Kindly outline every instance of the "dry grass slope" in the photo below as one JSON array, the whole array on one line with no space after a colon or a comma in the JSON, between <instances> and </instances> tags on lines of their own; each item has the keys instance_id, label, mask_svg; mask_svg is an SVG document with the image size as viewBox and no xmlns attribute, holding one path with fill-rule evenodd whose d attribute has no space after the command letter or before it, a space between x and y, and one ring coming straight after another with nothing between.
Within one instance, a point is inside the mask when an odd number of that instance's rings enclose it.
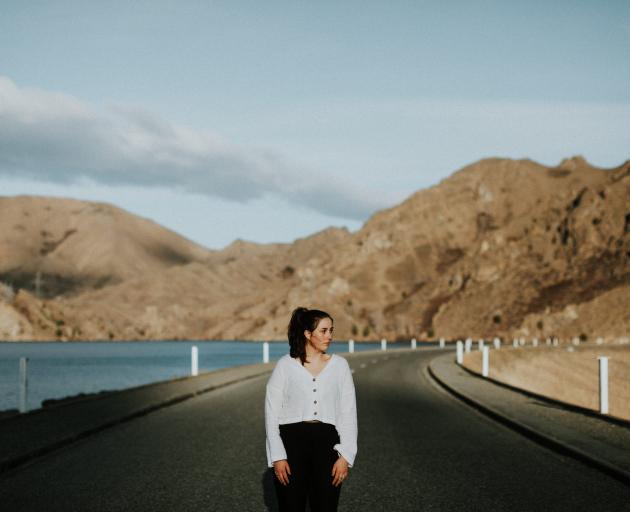
<instances>
[{"instance_id":1,"label":"dry grass slope","mask_svg":"<svg viewBox=\"0 0 630 512\"><path fill-rule=\"evenodd\" d=\"M571 352L566 347L546 348L547 347L491 350L490 354L489 377L519 388L564 402L596 411L599 411L599 356L609 357L609 407L610 415L630 421L630 348L626 345L619 346L609 345L606 346L582 346L578 348L571 347ZM468 353L464 360L464 366L477 373L481 373L481 351Z\"/></svg>"}]
</instances>

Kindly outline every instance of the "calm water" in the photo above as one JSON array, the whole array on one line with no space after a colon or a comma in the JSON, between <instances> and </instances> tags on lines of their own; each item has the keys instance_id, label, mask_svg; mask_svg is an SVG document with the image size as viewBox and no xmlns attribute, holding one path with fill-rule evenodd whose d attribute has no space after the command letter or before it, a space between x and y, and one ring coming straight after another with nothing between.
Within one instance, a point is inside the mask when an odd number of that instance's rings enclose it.
<instances>
[{"instance_id":1,"label":"calm water","mask_svg":"<svg viewBox=\"0 0 630 512\"><path fill-rule=\"evenodd\" d=\"M230 341L146 341L142 342L50 342L0 343L0 410L18 408L19 391L18 382L20 357L28 357L28 409L40 408L43 400L101 391L122 389L190 374L192 345L198 346L200 372L239 365L262 362L262 343ZM276 360L288 352L288 342L270 343L270 360ZM355 343L355 351L380 349L380 343ZM347 342L334 342L329 352L347 352ZM387 348L408 347L408 343L390 343Z\"/></svg>"}]
</instances>

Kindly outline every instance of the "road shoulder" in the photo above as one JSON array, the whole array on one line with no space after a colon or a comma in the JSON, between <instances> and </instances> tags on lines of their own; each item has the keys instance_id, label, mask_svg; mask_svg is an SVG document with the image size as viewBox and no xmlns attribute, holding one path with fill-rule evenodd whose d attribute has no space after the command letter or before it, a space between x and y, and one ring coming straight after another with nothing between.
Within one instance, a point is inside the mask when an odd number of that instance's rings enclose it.
<instances>
[{"instance_id":1,"label":"road shoulder","mask_svg":"<svg viewBox=\"0 0 630 512\"><path fill-rule=\"evenodd\" d=\"M272 364L252 364L206 372L193 377L183 377L144 385L94 396L31 411L27 413L9 417L0 421L0 437L3 441L0 445L0 473L22 465L41 456L110 427L193 397L225 386L270 373L273 368Z\"/></svg>"},{"instance_id":2,"label":"road shoulder","mask_svg":"<svg viewBox=\"0 0 630 512\"><path fill-rule=\"evenodd\" d=\"M626 484L630 484L630 428L609 422L593 416L583 414L554 401L541 399L500 386L466 371L455 364L453 352L435 357L429 365L429 373L438 383L453 395L485 414L536 441L548 447L582 461L603 471Z\"/></svg>"}]
</instances>

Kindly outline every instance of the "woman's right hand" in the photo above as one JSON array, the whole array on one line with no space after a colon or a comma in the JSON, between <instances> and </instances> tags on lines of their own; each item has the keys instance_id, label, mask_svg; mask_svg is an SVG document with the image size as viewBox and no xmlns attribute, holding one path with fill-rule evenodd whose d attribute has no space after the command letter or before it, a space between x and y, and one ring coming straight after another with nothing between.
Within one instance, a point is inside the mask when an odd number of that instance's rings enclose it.
<instances>
[{"instance_id":1,"label":"woman's right hand","mask_svg":"<svg viewBox=\"0 0 630 512\"><path fill-rule=\"evenodd\" d=\"M285 486L289 484L289 476L291 473L289 465L287 460L280 460L273 462L274 472L281 484Z\"/></svg>"}]
</instances>

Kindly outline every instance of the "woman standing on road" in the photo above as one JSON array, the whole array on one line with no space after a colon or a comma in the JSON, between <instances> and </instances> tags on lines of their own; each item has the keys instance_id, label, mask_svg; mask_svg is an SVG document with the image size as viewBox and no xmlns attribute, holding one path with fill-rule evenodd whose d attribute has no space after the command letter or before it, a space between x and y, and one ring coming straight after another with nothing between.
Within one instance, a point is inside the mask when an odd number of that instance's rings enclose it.
<instances>
[{"instance_id":1,"label":"woman standing on road","mask_svg":"<svg viewBox=\"0 0 630 512\"><path fill-rule=\"evenodd\" d=\"M333 318L324 311L299 307L293 311L288 328L290 352L278 361L267 384L265 404L267 466L274 469L274 482L281 512L305 512L307 498L312 512L336 512L342 483L347 477L349 468L353 466L357 450L357 419L355 389L350 368L345 358L326 352L333 338Z\"/></svg>"}]
</instances>

